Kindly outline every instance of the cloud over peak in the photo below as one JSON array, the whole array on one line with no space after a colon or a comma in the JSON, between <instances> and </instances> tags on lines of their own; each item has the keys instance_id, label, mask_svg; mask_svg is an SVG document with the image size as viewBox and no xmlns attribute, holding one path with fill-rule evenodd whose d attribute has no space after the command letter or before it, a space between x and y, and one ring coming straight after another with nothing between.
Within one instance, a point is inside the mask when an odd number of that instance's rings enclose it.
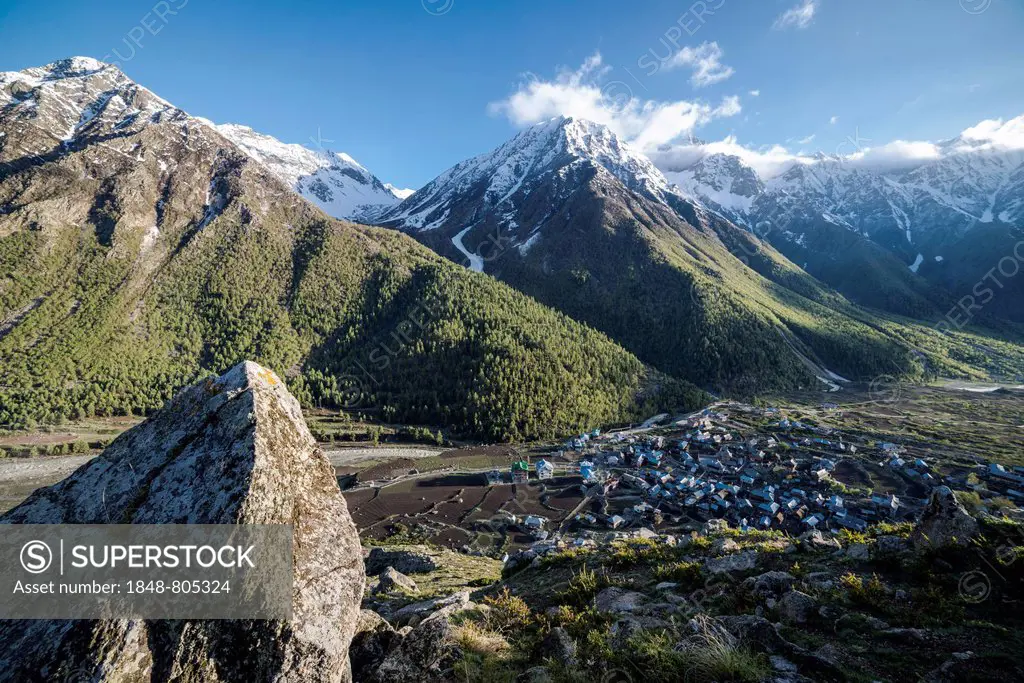
<instances>
[{"instance_id":1,"label":"cloud over peak","mask_svg":"<svg viewBox=\"0 0 1024 683\"><path fill-rule=\"evenodd\" d=\"M716 154L735 156L766 180L780 176L797 164L812 165L824 162L842 163L849 168L884 173L906 170L953 155L966 154L988 151L1024 151L1024 115L1005 121L1001 119L985 120L963 131L959 136L945 142L898 140L875 146L867 146L870 140L859 136L848 138L837 146L832 154L808 154L801 152L793 152L781 145L753 148L740 144L735 137L704 144L684 143L676 145L666 145L648 154L652 160L662 171L670 173L686 169L704 157ZM810 143L814 135L796 142L800 144Z\"/></svg>"},{"instance_id":2,"label":"cloud over peak","mask_svg":"<svg viewBox=\"0 0 1024 683\"><path fill-rule=\"evenodd\" d=\"M516 126L531 125L560 115L587 119L607 126L615 133L641 150L647 151L672 143L712 120L739 114L742 109L739 97L727 96L716 106L700 101L661 101L637 98L628 82L609 78L612 68L604 64L600 53L594 53L577 69L561 68L553 79L547 80L529 74L513 93L505 99L491 103L488 108L492 114L505 116Z\"/></svg>"}]
</instances>

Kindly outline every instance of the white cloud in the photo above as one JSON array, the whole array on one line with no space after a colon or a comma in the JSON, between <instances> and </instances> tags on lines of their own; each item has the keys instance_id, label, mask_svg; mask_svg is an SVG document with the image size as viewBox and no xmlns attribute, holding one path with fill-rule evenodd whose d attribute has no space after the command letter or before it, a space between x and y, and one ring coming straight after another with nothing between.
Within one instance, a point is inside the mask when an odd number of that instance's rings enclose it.
<instances>
[{"instance_id":1,"label":"white cloud","mask_svg":"<svg viewBox=\"0 0 1024 683\"><path fill-rule=\"evenodd\" d=\"M933 143L897 140L877 147L867 147L843 157L845 161L856 167L880 171L887 171L911 167L922 163L939 159L942 155L940 148Z\"/></svg>"},{"instance_id":2,"label":"white cloud","mask_svg":"<svg viewBox=\"0 0 1024 683\"><path fill-rule=\"evenodd\" d=\"M827 160L844 162L858 168L884 171L911 167L949 155L987 150L1024 150L1024 115L1006 121L999 119L985 120L965 130L955 139L940 143L899 140L871 147L871 140L855 133L856 139L847 138L824 156L791 151L781 144L750 148L731 136L720 141L703 144L693 143L689 137L696 129L716 119L734 116L742 112L739 96L725 96L717 106L701 101L659 101L636 98L627 82L608 79L611 68L603 64L600 54L596 53L575 70L562 69L553 80L543 80L531 75L509 98L488 105L492 113L506 116L517 126L529 125L561 115L588 119L608 126L611 130L646 154L662 170L669 173L686 169L705 156L717 153L737 156L765 179L777 177L798 164L813 165ZM817 137L811 135L795 142L800 145L810 145ZM829 123L836 124L840 117L832 116Z\"/></svg>"},{"instance_id":3,"label":"white cloud","mask_svg":"<svg viewBox=\"0 0 1024 683\"><path fill-rule=\"evenodd\" d=\"M740 144L735 137L730 136L723 140L704 144L683 144L663 147L647 155L664 172L680 171L689 167L705 156L716 154L721 154L737 156L745 163L750 166L763 178L770 178L780 175L797 163L801 162L803 158L790 152L779 144L755 150Z\"/></svg>"},{"instance_id":4,"label":"white cloud","mask_svg":"<svg viewBox=\"0 0 1024 683\"><path fill-rule=\"evenodd\" d=\"M724 97L720 106L713 110L712 114L716 117L730 117L739 114L742 110L738 96L733 95Z\"/></svg>"},{"instance_id":5,"label":"white cloud","mask_svg":"<svg viewBox=\"0 0 1024 683\"><path fill-rule=\"evenodd\" d=\"M705 87L726 80L734 74L734 69L721 63L724 53L716 42L704 42L695 48L687 47L682 48L665 63L664 68L668 70L676 68L687 67L693 69L690 81L694 87Z\"/></svg>"},{"instance_id":6,"label":"white cloud","mask_svg":"<svg viewBox=\"0 0 1024 683\"><path fill-rule=\"evenodd\" d=\"M839 116L832 116L829 121L829 125L834 125L838 123L839 119Z\"/></svg>"},{"instance_id":7,"label":"white cloud","mask_svg":"<svg viewBox=\"0 0 1024 683\"><path fill-rule=\"evenodd\" d=\"M817 0L803 0L803 2L791 8L776 18L772 26L773 30L785 30L789 28L805 29L809 27L816 12L818 3Z\"/></svg>"},{"instance_id":8,"label":"white cloud","mask_svg":"<svg viewBox=\"0 0 1024 683\"><path fill-rule=\"evenodd\" d=\"M760 96L760 90L751 90L749 91L749 95L753 97L756 97Z\"/></svg>"},{"instance_id":9,"label":"white cloud","mask_svg":"<svg viewBox=\"0 0 1024 683\"><path fill-rule=\"evenodd\" d=\"M1019 150L1024 148L1024 115L1005 121L1001 119L985 120L961 133L954 147L954 151L961 151L985 149Z\"/></svg>"},{"instance_id":10,"label":"white cloud","mask_svg":"<svg viewBox=\"0 0 1024 683\"><path fill-rule=\"evenodd\" d=\"M712 120L739 114L742 109L737 96L725 97L717 107L701 101L666 101L646 100L635 97L629 84L623 81L608 80L611 69L603 64L600 54L596 52L576 70L562 69L553 80L543 80L530 75L509 98L489 104L491 114L504 115L516 126L529 125L558 116L578 117L606 125L615 133L638 148L645 151L672 143Z\"/></svg>"}]
</instances>

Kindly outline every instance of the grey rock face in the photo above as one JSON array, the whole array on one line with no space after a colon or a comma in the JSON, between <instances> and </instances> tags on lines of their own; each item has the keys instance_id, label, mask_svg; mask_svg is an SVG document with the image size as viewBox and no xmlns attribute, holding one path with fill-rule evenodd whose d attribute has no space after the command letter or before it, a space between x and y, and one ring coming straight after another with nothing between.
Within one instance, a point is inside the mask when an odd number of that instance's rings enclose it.
<instances>
[{"instance_id":1,"label":"grey rock face","mask_svg":"<svg viewBox=\"0 0 1024 683\"><path fill-rule=\"evenodd\" d=\"M805 547L811 549L825 550L830 549L841 549L842 546L838 540L831 536L826 535L819 530L813 530L804 534L799 537Z\"/></svg>"},{"instance_id":2,"label":"grey rock face","mask_svg":"<svg viewBox=\"0 0 1024 683\"><path fill-rule=\"evenodd\" d=\"M389 550L382 548L373 548L366 560L366 574L372 576L379 575L387 569L391 568L404 574L421 573L426 573L437 569L437 565L429 555L412 551L400 550Z\"/></svg>"},{"instance_id":3,"label":"grey rock face","mask_svg":"<svg viewBox=\"0 0 1024 683\"><path fill-rule=\"evenodd\" d=\"M409 683L443 680L442 672L451 666L458 654L458 649L454 642L453 627L445 615L438 616L432 615L414 628L398 632L396 639L379 664L366 680L375 683L389 683L395 681L403 681Z\"/></svg>"},{"instance_id":4,"label":"grey rock face","mask_svg":"<svg viewBox=\"0 0 1024 683\"><path fill-rule=\"evenodd\" d=\"M275 374L251 362L243 362L219 378L208 379L181 392L164 409L115 440L105 452L60 483L39 491L0 519L0 523L73 523L294 524L294 618L290 621L29 621L0 623L0 641L6 645L0 660L0 680L60 679L74 671L91 681L232 681L292 680L334 682L350 680L348 649L356 628L365 578L358 537L330 465L304 423L299 405Z\"/></svg>"},{"instance_id":5,"label":"grey rock face","mask_svg":"<svg viewBox=\"0 0 1024 683\"><path fill-rule=\"evenodd\" d=\"M601 591L595 598L596 607L598 611L612 613L630 613L635 611L647 601L647 597L640 593L615 587L610 587Z\"/></svg>"},{"instance_id":6,"label":"grey rock face","mask_svg":"<svg viewBox=\"0 0 1024 683\"><path fill-rule=\"evenodd\" d=\"M847 556L851 559L861 561L869 559L869 545L862 543L856 543L847 548Z\"/></svg>"},{"instance_id":7,"label":"grey rock face","mask_svg":"<svg viewBox=\"0 0 1024 683\"><path fill-rule=\"evenodd\" d=\"M449 596L422 601L404 606L388 616L389 620L398 625L402 625L412 620L419 620L439 613L450 615L464 610L471 609L474 605L470 601L470 591L463 591Z\"/></svg>"},{"instance_id":8,"label":"grey rock face","mask_svg":"<svg viewBox=\"0 0 1024 683\"><path fill-rule=\"evenodd\" d=\"M786 572L778 571L770 571L755 577L750 577L743 582L743 586L747 589L757 598L777 597L791 590L796 578Z\"/></svg>"},{"instance_id":9,"label":"grey rock face","mask_svg":"<svg viewBox=\"0 0 1024 683\"><path fill-rule=\"evenodd\" d=\"M882 557L896 555L908 551L908 542L904 539L897 536L888 535L886 536L880 536L877 540L874 550L874 554Z\"/></svg>"},{"instance_id":10,"label":"grey rock face","mask_svg":"<svg viewBox=\"0 0 1024 683\"><path fill-rule=\"evenodd\" d=\"M563 666L570 669L576 666L577 647L575 642L566 630L562 627L554 627L544 642L544 649L551 654L549 655Z\"/></svg>"},{"instance_id":11,"label":"grey rock face","mask_svg":"<svg viewBox=\"0 0 1024 683\"><path fill-rule=\"evenodd\" d=\"M779 634L775 626L762 617L748 615L718 617L714 619L715 624L733 637L739 642L755 650L784 657L797 665L801 671L811 674L811 680L842 680L846 677L830 662L788 641Z\"/></svg>"},{"instance_id":12,"label":"grey rock face","mask_svg":"<svg viewBox=\"0 0 1024 683\"><path fill-rule=\"evenodd\" d=\"M370 610L362 610L358 622L356 632L351 644L349 653L354 681L366 681L381 663L393 644L397 642L399 638L394 628L385 620L376 613Z\"/></svg>"},{"instance_id":13,"label":"grey rock face","mask_svg":"<svg viewBox=\"0 0 1024 683\"><path fill-rule=\"evenodd\" d=\"M757 557L757 553L753 551L747 551L736 554L723 556L716 558L708 558L705 562L705 569L709 572L714 574L748 570L753 569L756 565Z\"/></svg>"},{"instance_id":14,"label":"grey rock face","mask_svg":"<svg viewBox=\"0 0 1024 683\"><path fill-rule=\"evenodd\" d=\"M914 549L920 551L951 546L966 546L970 540L979 533L978 523L966 510L949 487L941 486L934 490L920 521L910 539Z\"/></svg>"},{"instance_id":15,"label":"grey rock face","mask_svg":"<svg viewBox=\"0 0 1024 683\"><path fill-rule=\"evenodd\" d=\"M740 549L740 546L734 540L727 538L719 538L712 545L712 552L719 555L734 552Z\"/></svg>"}]
</instances>

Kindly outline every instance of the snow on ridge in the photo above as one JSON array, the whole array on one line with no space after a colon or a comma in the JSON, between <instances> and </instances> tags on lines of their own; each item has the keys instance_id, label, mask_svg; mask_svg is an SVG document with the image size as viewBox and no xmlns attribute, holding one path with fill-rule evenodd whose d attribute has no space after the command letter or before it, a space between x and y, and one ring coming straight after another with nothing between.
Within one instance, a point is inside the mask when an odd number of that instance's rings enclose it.
<instances>
[{"instance_id":1,"label":"snow on ridge","mask_svg":"<svg viewBox=\"0 0 1024 683\"><path fill-rule=\"evenodd\" d=\"M906 168L872 169L849 159L822 156L809 163L795 165L779 176L765 179L737 155L707 154L690 165L667 174L686 193L738 223L748 225L772 219L783 205L797 208L801 216L823 215L825 219L871 236L875 230L895 229L906 235L908 243L924 242L929 226L951 225L962 233L979 223L1024 221L1024 151L1010 145L978 144L958 139L942 146L943 154L937 158L922 160ZM754 174L761 186L754 193L734 191L736 180ZM727 158L728 162L708 163L716 156Z\"/></svg>"},{"instance_id":2,"label":"snow on ridge","mask_svg":"<svg viewBox=\"0 0 1024 683\"><path fill-rule=\"evenodd\" d=\"M484 267L484 262L482 257L478 254L469 251L462 241L465 236L476 224L472 224L462 230L451 239L453 245L469 260L469 270L483 273Z\"/></svg>"},{"instance_id":3,"label":"snow on ridge","mask_svg":"<svg viewBox=\"0 0 1024 683\"><path fill-rule=\"evenodd\" d=\"M385 210L397 204L412 191L398 191L392 186L386 185L348 154L324 149L312 149L303 145L283 142L271 136L258 132L247 126L229 123L215 126L218 131L276 176L327 213L337 218L355 220L371 220Z\"/></svg>"},{"instance_id":4,"label":"snow on ridge","mask_svg":"<svg viewBox=\"0 0 1024 683\"><path fill-rule=\"evenodd\" d=\"M399 188L390 183L384 183L384 186L393 194L401 200L406 199L416 192L416 190L408 188Z\"/></svg>"}]
</instances>

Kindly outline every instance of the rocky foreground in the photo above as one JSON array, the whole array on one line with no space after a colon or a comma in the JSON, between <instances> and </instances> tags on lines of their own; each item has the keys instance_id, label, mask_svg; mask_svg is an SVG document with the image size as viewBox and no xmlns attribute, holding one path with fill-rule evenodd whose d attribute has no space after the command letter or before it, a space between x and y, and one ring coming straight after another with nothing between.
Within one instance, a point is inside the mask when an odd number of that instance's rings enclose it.
<instances>
[{"instance_id":1,"label":"rocky foreground","mask_svg":"<svg viewBox=\"0 0 1024 683\"><path fill-rule=\"evenodd\" d=\"M1010 519L971 514L948 488L938 487L918 523L880 524L862 533L812 531L795 538L776 531L739 531L716 519L695 535L673 536L644 533L602 544L555 541L516 553L504 563L502 580L478 579L467 570L462 589L435 590L445 553L422 548L374 549L368 560L368 595L351 656L357 681L509 681L540 683L726 681L927 681L931 683L1024 679L1024 616L1018 608L1024 592L1024 528Z\"/></svg>"},{"instance_id":2,"label":"rocky foreground","mask_svg":"<svg viewBox=\"0 0 1024 683\"><path fill-rule=\"evenodd\" d=\"M305 425L299 405L274 373L248 361L222 375L186 389L150 419L122 435L102 454L62 482L34 493L29 499L0 518L3 524L294 524L294 568L293 619L289 621L29 621L0 623L0 680L7 681L351 681L348 648L356 628L365 574L358 537L332 469Z\"/></svg>"},{"instance_id":3,"label":"rocky foreground","mask_svg":"<svg viewBox=\"0 0 1024 683\"><path fill-rule=\"evenodd\" d=\"M104 453L59 484L40 490L0 519L0 523L77 523L294 524L294 618L289 621L12 621L0 623L0 681L187 682L225 681L586 683L708 681L923 681L1024 680L1024 616L1018 606L1024 595L1024 528L1017 521L967 509L945 486L935 489L921 518L914 523L879 524L863 532L811 532L795 538L776 531L739 531L716 519L698 533L677 537L642 529L633 536L599 543L556 538L500 561L426 546L362 548L334 474L306 427L298 404L275 374L250 362L185 390L154 416L117 439Z\"/></svg>"}]
</instances>

